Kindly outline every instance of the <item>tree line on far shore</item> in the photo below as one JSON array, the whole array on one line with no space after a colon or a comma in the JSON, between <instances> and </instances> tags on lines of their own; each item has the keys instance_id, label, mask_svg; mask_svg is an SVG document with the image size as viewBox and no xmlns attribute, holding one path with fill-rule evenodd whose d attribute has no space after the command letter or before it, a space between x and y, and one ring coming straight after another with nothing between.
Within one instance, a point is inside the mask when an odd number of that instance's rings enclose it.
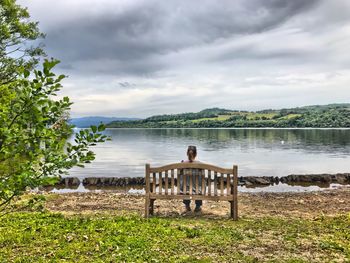
<instances>
[{"instance_id":1,"label":"tree line on far shore","mask_svg":"<svg viewBox=\"0 0 350 263\"><path fill-rule=\"evenodd\" d=\"M247 111L231 110L216 108L208 109L195 113L188 113L164 115L157 115L142 120L132 121L114 121L107 125L107 127L114 128L220 128L243 127L264 127L287 128L301 128L305 127L320 128L335 128L350 127L350 103L345 104L340 104L318 105L295 108L275 110L271 109L253 112Z\"/></svg>"}]
</instances>

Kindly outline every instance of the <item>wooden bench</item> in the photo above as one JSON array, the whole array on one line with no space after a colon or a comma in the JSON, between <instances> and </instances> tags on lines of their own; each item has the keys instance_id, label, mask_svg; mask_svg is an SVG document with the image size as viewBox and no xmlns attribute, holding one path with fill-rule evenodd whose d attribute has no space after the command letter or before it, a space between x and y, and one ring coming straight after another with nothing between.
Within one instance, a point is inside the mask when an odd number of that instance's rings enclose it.
<instances>
[{"instance_id":1,"label":"wooden bench","mask_svg":"<svg viewBox=\"0 0 350 263\"><path fill-rule=\"evenodd\" d=\"M232 169L227 169L208 164L197 162L192 163L176 163L158 167L151 167L150 164L146 164L145 171L145 217L147 218L154 213L154 203L156 199L170 199L193 200L202 200L225 201L230 202L230 215L233 220L238 220L237 189L238 184L237 167L235 164Z\"/></svg>"}]
</instances>

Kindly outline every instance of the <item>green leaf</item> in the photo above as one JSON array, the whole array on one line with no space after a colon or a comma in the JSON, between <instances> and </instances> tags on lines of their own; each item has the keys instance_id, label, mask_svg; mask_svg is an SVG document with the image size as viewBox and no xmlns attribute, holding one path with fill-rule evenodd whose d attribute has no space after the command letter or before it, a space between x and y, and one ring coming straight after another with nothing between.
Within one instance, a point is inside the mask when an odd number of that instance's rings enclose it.
<instances>
[{"instance_id":1,"label":"green leaf","mask_svg":"<svg viewBox=\"0 0 350 263\"><path fill-rule=\"evenodd\" d=\"M95 126L90 126L91 129L93 133L96 133L97 131L97 127Z\"/></svg>"},{"instance_id":2,"label":"green leaf","mask_svg":"<svg viewBox=\"0 0 350 263\"><path fill-rule=\"evenodd\" d=\"M30 75L30 71L28 70L24 70L23 72L24 78L28 78Z\"/></svg>"},{"instance_id":3,"label":"green leaf","mask_svg":"<svg viewBox=\"0 0 350 263\"><path fill-rule=\"evenodd\" d=\"M98 131L101 132L105 130L105 126L102 122L98 127Z\"/></svg>"}]
</instances>

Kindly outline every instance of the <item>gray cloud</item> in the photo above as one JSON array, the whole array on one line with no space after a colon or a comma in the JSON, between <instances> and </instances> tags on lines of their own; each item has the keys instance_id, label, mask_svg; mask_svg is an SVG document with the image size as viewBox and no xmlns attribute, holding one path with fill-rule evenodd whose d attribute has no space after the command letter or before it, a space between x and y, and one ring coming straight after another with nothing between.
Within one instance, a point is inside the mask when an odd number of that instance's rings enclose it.
<instances>
[{"instance_id":1,"label":"gray cloud","mask_svg":"<svg viewBox=\"0 0 350 263\"><path fill-rule=\"evenodd\" d=\"M127 81L123 82L120 82L119 85L120 87L125 88L131 88L136 86L136 85Z\"/></svg>"},{"instance_id":2,"label":"gray cloud","mask_svg":"<svg viewBox=\"0 0 350 263\"><path fill-rule=\"evenodd\" d=\"M107 74L148 74L166 69L170 66L158 59L159 56L189 48L203 45L242 35L259 33L277 27L295 15L305 11L316 4L316 0L305 1L301 0L288 1L284 0L252 1L145 1L125 8L122 13L111 10L106 10L98 15L83 15L63 21L46 30L47 36L46 45L50 52L66 63L76 65L81 61L88 62L82 69Z\"/></svg>"}]
</instances>

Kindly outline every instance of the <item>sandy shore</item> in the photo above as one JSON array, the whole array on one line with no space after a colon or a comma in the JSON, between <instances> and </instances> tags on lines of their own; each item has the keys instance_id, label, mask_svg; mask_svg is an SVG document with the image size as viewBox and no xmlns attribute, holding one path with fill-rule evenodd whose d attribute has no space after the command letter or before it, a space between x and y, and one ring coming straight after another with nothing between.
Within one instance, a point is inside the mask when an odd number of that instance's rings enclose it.
<instances>
[{"instance_id":1,"label":"sandy shore","mask_svg":"<svg viewBox=\"0 0 350 263\"><path fill-rule=\"evenodd\" d=\"M270 215L273 216L292 217L311 218L322 215L326 215L330 216L350 212L350 186L346 186L336 189L321 191L298 193L239 193L239 215L242 217L258 217ZM56 194L47 194L48 198L46 208L51 211L58 211L68 213L111 213L115 214L134 213L142 215L144 211L144 197L141 195L134 195L118 193L103 192L99 193L78 193ZM202 214L198 215L190 214L185 216L192 217L199 216L207 218L227 218L229 213L229 202L224 202L204 201ZM177 217L182 216L183 206L181 200L156 200L155 205L155 215L162 217Z\"/></svg>"}]
</instances>

